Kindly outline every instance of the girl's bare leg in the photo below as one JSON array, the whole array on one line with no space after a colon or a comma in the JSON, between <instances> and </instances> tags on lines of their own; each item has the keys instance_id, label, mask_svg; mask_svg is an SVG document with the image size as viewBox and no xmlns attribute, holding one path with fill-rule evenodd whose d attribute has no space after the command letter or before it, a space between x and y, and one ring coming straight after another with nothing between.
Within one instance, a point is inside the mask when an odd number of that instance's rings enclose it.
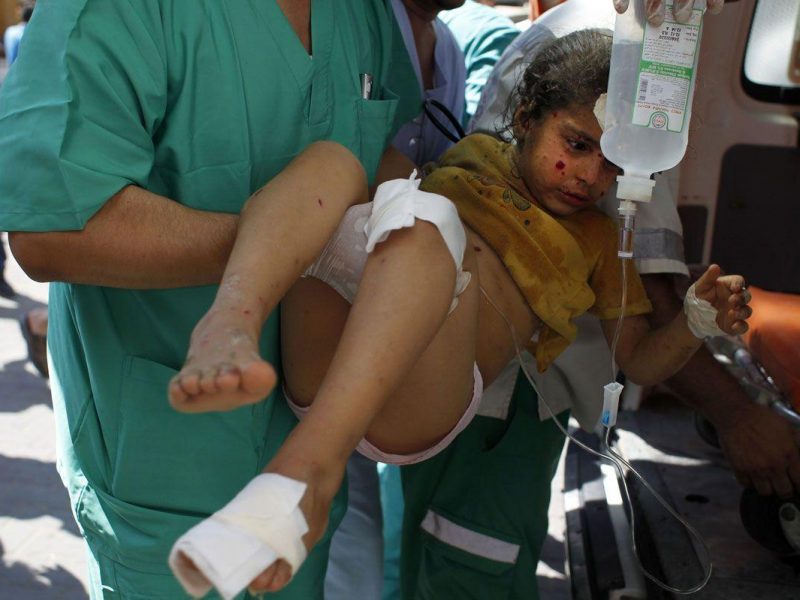
<instances>
[{"instance_id":1,"label":"girl's bare leg","mask_svg":"<svg viewBox=\"0 0 800 600\"><path fill-rule=\"evenodd\" d=\"M341 483L347 460L363 436L387 452L406 453L427 449L449 433L461 417L472 397L475 338L477 327L478 285L472 257L467 255L464 268L473 272L474 280L460 296L458 307L447 317L455 283L455 264L438 231L430 224L418 221L414 228L393 232L387 242L378 246L368 260L354 304L348 315L347 303L323 283L313 279L300 281L282 303L283 351L284 370L296 402L314 404L265 469L308 483L307 491L300 505L310 529L304 540L309 549L325 531L330 504ZM254 582L253 588L270 592L281 588L289 580L289 568L280 560Z\"/></svg>"},{"instance_id":2,"label":"girl's bare leg","mask_svg":"<svg viewBox=\"0 0 800 600\"><path fill-rule=\"evenodd\" d=\"M286 292L318 255L335 230L348 207L367 200L366 177L359 162L346 148L331 142L318 142L311 145L263 188L247 201L241 215L237 238L214 303L193 331L185 366L169 385L169 400L176 409L186 412L226 410L262 400L274 387L276 380L275 370L261 358L258 351L258 342L264 321Z\"/></svg>"}]
</instances>

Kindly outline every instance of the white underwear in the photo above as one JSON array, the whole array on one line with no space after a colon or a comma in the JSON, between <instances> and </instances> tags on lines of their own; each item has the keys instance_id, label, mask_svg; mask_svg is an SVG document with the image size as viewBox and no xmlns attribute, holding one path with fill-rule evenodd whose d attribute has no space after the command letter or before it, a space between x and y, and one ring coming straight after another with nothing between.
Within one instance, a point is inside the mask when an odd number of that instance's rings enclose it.
<instances>
[{"instance_id":1,"label":"white underwear","mask_svg":"<svg viewBox=\"0 0 800 600\"><path fill-rule=\"evenodd\" d=\"M467 427L475 415L479 407L483 390L483 380L476 363L473 369L473 394L470 402L461 418L445 437L429 448L424 450L405 455L388 453L381 450L364 438L359 443L356 449L360 454L374 461L388 464L407 465L424 461L434 456L445 449L454 440L457 435ZM298 419L302 419L309 410L311 406L301 406L294 402L287 388L284 385L283 390L287 403Z\"/></svg>"},{"instance_id":2,"label":"white underwear","mask_svg":"<svg viewBox=\"0 0 800 600\"><path fill-rule=\"evenodd\" d=\"M378 243L385 241L392 231L413 226L416 219L428 221L437 227L454 260L457 272L451 312L457 304L457 297L466 289L471 277L470 273L462 270L463 257L466 244L466 235L453 202L440 195L424 192L418 189L420 181L415 179L416 170L408 180L394 180L383 183L378 188L373 202L353 206L345 214L339 227L318 258L306 271L302 277L314 277L329 285L351 304L355 297L368 255Z\"/></svg>"}]
</instances>

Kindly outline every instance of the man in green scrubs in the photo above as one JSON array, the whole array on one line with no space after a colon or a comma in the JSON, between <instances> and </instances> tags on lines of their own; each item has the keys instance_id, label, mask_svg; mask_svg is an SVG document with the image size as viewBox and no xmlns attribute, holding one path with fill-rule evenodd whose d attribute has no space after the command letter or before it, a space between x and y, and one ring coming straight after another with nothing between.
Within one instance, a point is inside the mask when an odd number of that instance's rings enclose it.
<instances>
[{"instance_id":1,"label":"man in green scrubs","mask_svg":"<svg viewBox=\"0 0 800 600\"><path fill-rule=\"evenodd\" d=\"M506 419L478 415L447 449L425 462L404 467L401 472L405 500L400 585L402 598L418 600L477 600L500 598L535 600L539 598L536 573L541 548L547 536L550 483L555 473L565 437L552 419L540 420L537 395L523 375L518 374ZM569 411L563 411L555 417L566 428Z\"/></svg>"},{"instance_id":2,"label":"man in green scrubs","mask_svg":"<svg viewBox=\"0 0 800 600\"><path fill-rule=\"evenodd\" d=\"M49 344L58 441L58 466L89 549L92 598L184 598L165 561L171 545L180 534L224 504L262 468L296 421L276 393L262 403L227 413L188 415L173 412L166 400L167 383L183 363L191 329L209 307L235 235L236 217L243 202L312 141L326 139L344 144L362 160L372 181L379 159L396 126L417 113L416 83L391 13L383 0L144 0L116 1L63 0L40 3L26 34L26 43L0 95L0 230L10 231L14 255L33 278L51 281ZM320 598L328 546L321 542L280 598ZM265 325L260 348L267 361L280 365L277 314ZM373 76L371 98L362 97L361 74ZM343 507L338 503L330 522L337 522Z\"/></svg>"}]
</instances>

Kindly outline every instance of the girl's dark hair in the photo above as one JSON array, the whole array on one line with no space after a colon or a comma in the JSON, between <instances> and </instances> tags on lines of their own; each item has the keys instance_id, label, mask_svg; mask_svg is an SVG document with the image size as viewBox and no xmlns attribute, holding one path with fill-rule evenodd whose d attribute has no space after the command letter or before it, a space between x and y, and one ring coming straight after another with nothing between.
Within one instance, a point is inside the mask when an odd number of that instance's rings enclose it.
<instances>
[{"instance_id":1,"label":"girl's dark hair","mask_svg":"<svg viewBox=\"0 0 800 600\"><path fill-rule=\"evenodd\" d=\"M562 109L570 106L594 103L597 97L607 91L612 38L599 30L590 29L578 31L554 40L541 49L525 70L510 99L506 114L507 130L512 132L515 124L526 125L541 118L547 111Z\"/></svg>"}]
</instances>

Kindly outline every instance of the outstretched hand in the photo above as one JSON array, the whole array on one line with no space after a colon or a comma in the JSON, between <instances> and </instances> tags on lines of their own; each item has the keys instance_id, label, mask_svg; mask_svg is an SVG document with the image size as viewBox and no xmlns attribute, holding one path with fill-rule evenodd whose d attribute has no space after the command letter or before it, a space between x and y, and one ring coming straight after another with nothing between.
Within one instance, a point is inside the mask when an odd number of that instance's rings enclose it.
<instances>
[{"instance_id":1,"label":"outstretched hand","mask_svg":"<svg viewBox=\"0 0 800 600\"><path fill-rule=\"evenodd\" d=\"M659 26L664 22L665 14L666 0L645 0L645 8L647 20L651 25ZM674 0L673 9L673 13L676 21L682 23L687 23L695 6L696 0ZM718 14L722 9L724 4L724 0L707 0L706 4L709 11L713 14ZM613 0L616 11L621 14L627 11L629 0ZM701 3L697 1L698 6Z\"/></svg>"},{"instance_id":2,"label":"outstretched hand","mask_svg":"<svg viewBox=\"0 0 800 600\"><path fill-rule=\"evenodd\" d=\"M717 265L711 265L695 284L695 293L697 297L710 303L717 311L716 321L718 326L728 334L743 334L749 329L746 321L752 314L752 310L748 304L751 298L749 293L745 288L745 282L743 277L739 275L721 275L721 268Z\"/></svg>"}]
</instances>

